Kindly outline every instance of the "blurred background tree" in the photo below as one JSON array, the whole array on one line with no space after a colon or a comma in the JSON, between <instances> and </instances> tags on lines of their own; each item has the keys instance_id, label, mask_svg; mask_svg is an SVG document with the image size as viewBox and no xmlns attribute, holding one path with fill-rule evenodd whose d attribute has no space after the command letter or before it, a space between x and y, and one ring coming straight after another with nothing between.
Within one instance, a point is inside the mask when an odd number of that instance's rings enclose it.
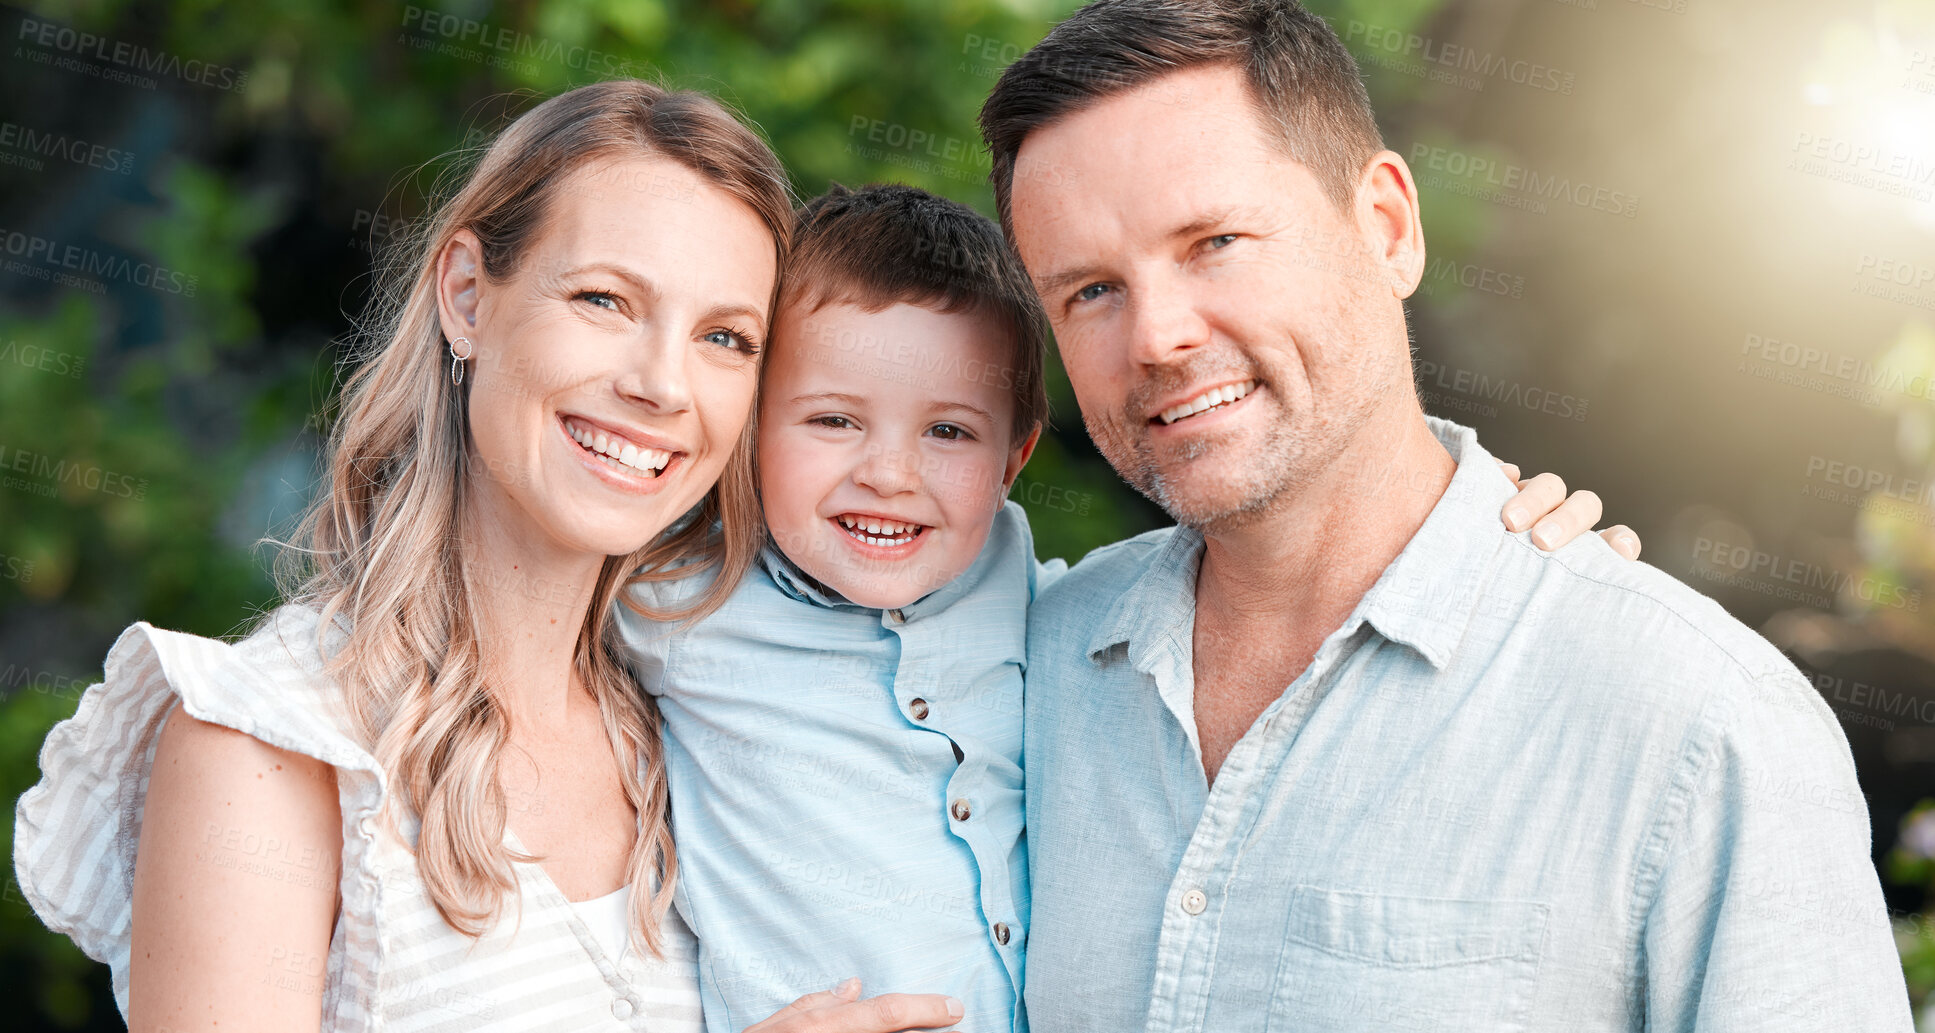
<instances>
[{"instance_id":1,"label":"blurred background tree","mask_svg":"<svg viewBox=\"0 0 1935 1033\"><path fill-rule=\"evenodd\" d=\"M335 342L366 299L374 257L420 216L436 172L538 98L596 79L631 74L713 92L752 118L786 159L802 197L838 182L907 181L992 212L974 114L999 72L1077 4L1071 0L466 0L223 5L185 0L37 0L0 18L10 52L0 66L0 655L0 796L11 800L37 780L36 752L50 725L70 714L118 632L135 619L211 636L229 633L276 598L259 538L284 529L311 490L320 413L336 387ZM1421 392L1432 411L1476 426L1493 452L1596 489L1647 539L1648 558L1707 592L1792 651L1844 720L1886 854L1935 786L1935 721L1854 701L1862 684L1935 701L1935 635L1926 612L1862 597L1860 576L1918 593L1935 573L1927 500L1887 507L1808 493L1827 461L1935 480L1935 409L1905 391L1812 386L1755 341L1797 341L1838 356L1935 372L1934 293L1876 298L1861 291L1879 256L1929 267L1935 211L1910 176L1894 195L1799 165L1822 137L1909 151L1926 146L1935 76L1909 56L1935 44L1926 0L1875 0L1828 12L1791 0L1317 0L1362 64L1389 141L1419 173L1431 262L1413 310ZM1013 494L1030 509L1041 555L1070 557L1165 521L1098 459L1057 365L1050 375L1056 424ZM0 983L24 1028L119 1029L104 970L38 923L9 875L0 912ZM1917 1000L1935 983L1935 953L1919 922L1935 835L1908 836L1889 866ZM1801 559L1834 587L1808 592L1727 563L1716 543ZM36 260L35 241L91 256L78 271ZM146 56L136 68L113 56L122 44Z\"/></svg>"}]
</instances>

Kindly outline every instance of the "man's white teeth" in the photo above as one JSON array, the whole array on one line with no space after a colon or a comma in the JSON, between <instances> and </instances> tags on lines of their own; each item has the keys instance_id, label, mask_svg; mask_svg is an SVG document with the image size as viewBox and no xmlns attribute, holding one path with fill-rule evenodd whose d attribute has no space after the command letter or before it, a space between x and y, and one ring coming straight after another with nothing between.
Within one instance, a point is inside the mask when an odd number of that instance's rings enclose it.
<instances>
[{"instance_id":1,"label":"man's white teeth","mask_svg":"<svg viewBox=\"0 0 1935 1033\"><path fill-rule=\"evenodd\" d=\"M903 544L910 541L925 529L925 525L883 520L876 518L841 515L837 519L854 539L875 545L888 546Z\"/></svg>"},{"instance_id":2,"label":"man's white teeth","mask_svg":"<svg viewBox=\"0 0 1935 1033\"><path fill-rule=\"evenodd\" d=\"M1160 415L1161 422L1166 425L1188 416L1233 402L1246 396L1255 386L1255 380L1238 384L1232 384L1212 389L1186 402L1165 410Z\"/></svg>"},{"instance_id":3,"label":"man's white teeth","mask_svg":"<svg viewBox=\"0 0 1935 1033\"><path fill-rule=\"evenodd\" d=\"M564 424L572 438L585 448L599 454L607 461L656 476L669 462L672 452L655 449L641 449L631 442L611 437L601 431L593 430L567 420Z\"/></svg>"}]
</instances>

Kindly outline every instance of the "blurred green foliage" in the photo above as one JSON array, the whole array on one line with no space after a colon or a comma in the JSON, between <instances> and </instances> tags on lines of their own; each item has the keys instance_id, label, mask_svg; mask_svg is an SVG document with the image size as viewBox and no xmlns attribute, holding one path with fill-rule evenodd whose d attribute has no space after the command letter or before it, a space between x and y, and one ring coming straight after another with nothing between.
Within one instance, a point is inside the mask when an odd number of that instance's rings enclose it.
<instances>
[{"instance_id":1,"label":"blurred green foliage","mask_svg":"<svg viewBox=\"0 0 1935 1033\"><path fill-rule=\"evenodd\" d=\"M394 223L417 217L438 156L476 141L540 97L618 73L711 91L751 117L788 161L802 197L838 182L903 181L993 211L974 116L995 76L1076 4L1073 0L564 0L409 4L291 0L259 5L111 0L41 0L8 19L36 18L230 70L235 90L169 79L147 90L14 59L6 69L5 118L73 123L140 156L129 178L84 169L6 170L1 205L12 228L93 245L184 273L188 289L156 290L117 281L98 291L9 279L0 295L0 465L12 465L0 507L0 795L11 800L37 780L36 752L50 725L70 714L117 632L135 619L212 636L229 632L275 597L257 540L296 509L313 474L314 418L335 385L333 341L366 296L369 255ZM1014 492L1031 511L1041 556L1076 558L1094 546L1156 526L1161 515L1125 487L1087 445L1066 379L1051 370L1056 425ZM9 875L0 914L0 985L13 992L15 1028L119 1028L104 970L37 921ZM1401 29L1419 24L1440 0L1342 0L1313 7ZM1398 105L1416 83L1372 81Z\"/></svg>"}]
</instances>

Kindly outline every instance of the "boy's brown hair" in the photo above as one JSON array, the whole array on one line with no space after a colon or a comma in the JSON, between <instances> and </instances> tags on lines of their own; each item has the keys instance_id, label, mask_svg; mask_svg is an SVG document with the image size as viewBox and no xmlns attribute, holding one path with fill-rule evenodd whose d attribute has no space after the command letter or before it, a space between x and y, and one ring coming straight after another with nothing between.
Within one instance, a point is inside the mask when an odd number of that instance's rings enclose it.
<instances>
[{"instance_id":1,"label":"boy's brown hair","mask_svg":"<svg viewBox=\"0 0 1935 1033\"><path fill-rule=\"evenodd\" d=\"M1042 370L1049 325L1028 275L998 226L970 207L906 185L870 185L854 190L835 183L827 192L803 204L795 214L793 249L780 290L780 319L809 314L830 303L847 303L872 312L903 302L943 313L970 313L991 319L1007 339L1004 358L988 373L1011 391L1014 402L1011 445L1016 448L1049 415Z\"/></svg>"}]
</instances>

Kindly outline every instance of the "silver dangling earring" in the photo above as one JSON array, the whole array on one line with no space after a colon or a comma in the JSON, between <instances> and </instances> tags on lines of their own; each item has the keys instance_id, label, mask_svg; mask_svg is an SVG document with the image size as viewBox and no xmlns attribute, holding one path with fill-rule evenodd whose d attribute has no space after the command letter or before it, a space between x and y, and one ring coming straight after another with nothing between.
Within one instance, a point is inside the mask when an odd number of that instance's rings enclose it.
<instances>
[{"instance_id":1,"label":"silver dangling earring","mask_svg":"<svg viewBox=\"0 0 1935 1033\"><path fill-rule=\"evenodd\" d=\"M454 339L450 345L450 352L452 357L451 378L453 385L461 386L464 376L464 363L474 355L474 346L469 338L460 336ZM464 347L464 351L460 354L457 349L459 341Z\"/></svg>"}]
</instances>

